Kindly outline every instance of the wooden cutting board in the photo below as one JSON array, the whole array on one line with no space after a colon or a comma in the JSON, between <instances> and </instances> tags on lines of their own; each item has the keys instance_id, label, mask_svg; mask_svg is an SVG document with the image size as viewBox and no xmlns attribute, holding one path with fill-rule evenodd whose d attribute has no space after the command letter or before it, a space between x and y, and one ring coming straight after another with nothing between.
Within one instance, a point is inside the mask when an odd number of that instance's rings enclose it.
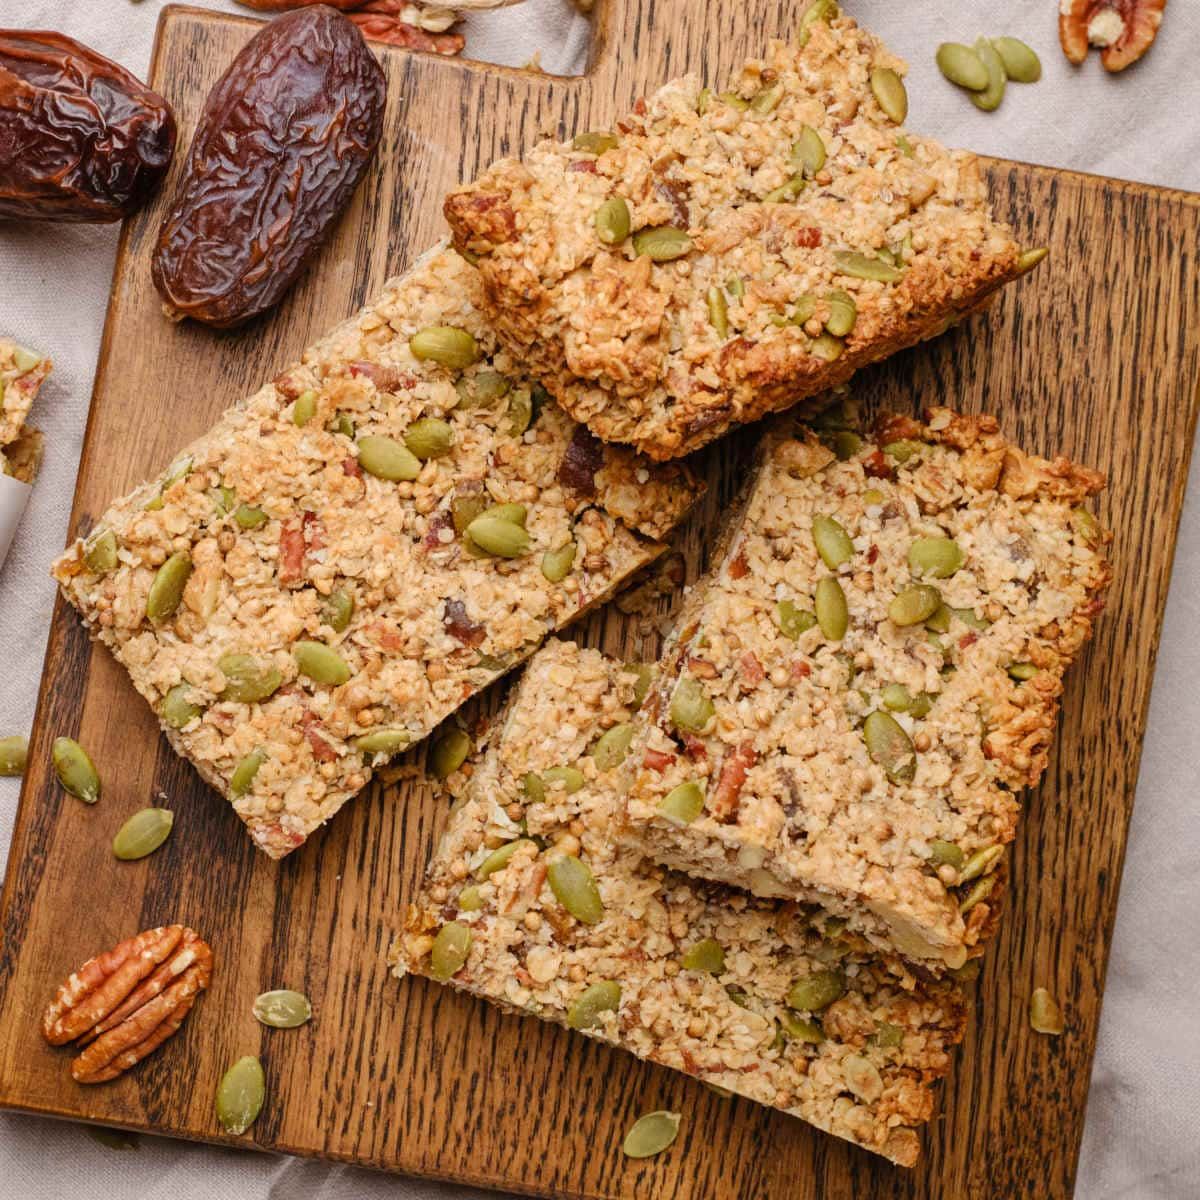
<instances>
[{"instance_id":1,"label":"wooden cutting board","mask_svg":"<svg viewBox=\"0 0 1200 1200\"><path fill-rule=\"evenodd\" d=\"M859 377L855 389L868 405L910 410L935 400L995 413L1028 450L1071 457L1110 472L1102 516L1114 529L1115 585L1097 637L1070 677L1058 750L1014 846L1014 901L976 989L973 1019L917 1169L907 1173L789 1119L534 1020L509 1016L425 981L394 981L383 956L445 817L421 779L422 750L413 753L414 779L389 789L373 787L282 864L257 854L234 815L165 744L147 707L62 602L56 607L0 916L0 1105L29 1111L542 1194L597 1197L961 1200L965 1195L1067 1197L1072 1191L1115 906L1156 651L1196 419L1200 369L1200 197L1011 163L989 164L995 206L1029 244L1049 244L1051 260L979 319ZM123 230L70 532L85 530L111 499L167 464L178 449L381 286L443 232L439 201L448 187L545 133L603 127L638 96L689 67L717 82L795 20L795 8L762 0L601 0L589 75L575 80L387 50L388 123L375 165L315 265L271 317L229 335L164 321L148 273L161 198ZM213 984L178 1037L120 1082L88 1089L71 1083L65 1054L42 1043L37 1019L55 984L89 955L146 926L190 922L212 942L218 962ZM163 11L150 81L175 105L185 146L206 91L257 23L185 7ZM222 1138L212 1108L222 1071L243 1053L263 1057L270 1098L247 1137ZM717 514L735 486L746 435L721 442L702 458L713 492L678 542L695 577ZM177 815L173 837L147 861L117 863L109 841L127 816L161 794ZM90 809L60 792L48 763L55 735L72 734L90 749L104 776L104 798ZM685 1115L673 1150L642 1163L622 1159L621 1136L637 1114L666 1107ZM283 985L308 992L317 1016L300 1031L266 1031L250 1015L256 993ZM589 619L578 635L615 654L648 656L656 647L612 608ZM1044 984L1065 1003L1069 1029L1059 1040L1033 1035L1025 1018L1029 993Z\"/></svg>"}]
</instances>

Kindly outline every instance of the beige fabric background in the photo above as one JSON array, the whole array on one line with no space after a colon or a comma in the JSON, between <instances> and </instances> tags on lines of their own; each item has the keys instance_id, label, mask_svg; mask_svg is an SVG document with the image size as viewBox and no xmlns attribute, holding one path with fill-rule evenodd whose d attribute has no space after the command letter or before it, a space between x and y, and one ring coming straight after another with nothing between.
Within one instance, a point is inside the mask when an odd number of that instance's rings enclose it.
<instances>
[{"instance_id":1,"label":"beige fabric background","mask_svg":"<svg viewBox=\"0 0 1200 1200\"><path fill-rule=\"evenodd\" d=\"M1077 1191L1078 1200L1179 1200L1200 1195L1200 919L1200 827L1195 800L1200 719L1200 488L1193 486L1181 533L1122 893ZM1171 0L1160 40L1144 63L1117 78L1108 77L1095 57L1076 71L1058 53L1054 0L845 0L847 8L911 61L912 126L951 143L1010 157L1200 191L1200 82L1194 52L1200 41L1200 0ZM33 414L49 436L47 462L0 579L0 640L6 664L0 691L0 733L29 729L53 597L46 566L63 543L110 280L117 231L110 228L0 224L0 330L52 355L57 367ZM95 1144L75 1126L0 1114L0 1198L39 1200L101 1195L107 1200L357 1200L376 1197L460 1199L477 1193L320 1164L140 1137L138 1152L118 1154ZM60 29L145 74L160 0L0 0L0 26ZM529 0L522 7L472 18L469 53L494 61L521 65L539 48L546 70L581 70L589 31L566 0ZM971 41L980 33L1021 35L1041 53L1046 77L1036 88L1012 86L1000 112L982 115L937 76L932 49L943 39ZM0 846L7 846L18 795L17 781L0 780ZM229 0L192 0L213 8L241 11Z\"/></svg>"}]
</instances>

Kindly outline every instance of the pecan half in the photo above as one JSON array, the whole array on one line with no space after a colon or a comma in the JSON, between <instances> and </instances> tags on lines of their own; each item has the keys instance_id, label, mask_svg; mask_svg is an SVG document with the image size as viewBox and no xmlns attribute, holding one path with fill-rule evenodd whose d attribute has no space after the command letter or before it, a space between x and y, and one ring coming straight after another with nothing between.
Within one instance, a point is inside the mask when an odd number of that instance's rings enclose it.
<instances>
[{"instance_id":1,"label":"pecan half","mask_svg":"<svg viewBox=\"0 0 1200 1200\"><path fill-rule=\"evenodd\" d=\"M1077 65L1083 62L1091 45L1102 47L1101 59L1105 68L1112 72L1121 71L1142 57L1154 42L1161 24L1167 0L1061 0L1059 20L1060 42L1067 60Z\"/></svg>"},{"instance_id":2,"label":"pecan half","mask_svg":"<svg viewBox=\"0 0 1200 1200\"><path fill-rule=\"evenodd\" d=\"M199 993L209 985L213 956L207 944L190 928L174 925L146 930L86 962L61 985L42 1018L43 1035L52 1046L76 1040L87 1048L71 1063L72 1076L80 1083L98 1083L114 1079L153 1051L179 1028Z\"/></svg>"}]
</instances>

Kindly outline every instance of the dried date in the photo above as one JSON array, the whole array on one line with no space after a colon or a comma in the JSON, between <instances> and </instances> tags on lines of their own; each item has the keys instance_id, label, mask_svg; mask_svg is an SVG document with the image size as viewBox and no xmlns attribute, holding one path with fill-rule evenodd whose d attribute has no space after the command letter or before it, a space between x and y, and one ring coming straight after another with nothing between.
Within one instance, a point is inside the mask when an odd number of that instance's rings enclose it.
<instances>
[{"instance_id":1,"label":"dried date","mask_svg":"<svg viewBox=\"0 0 1200 1200\"><path fill-rule=\"evenodd\" d=\"M328 6L311 6L272 20L239 54L208 96L190 150L186 172L161 228L153 261L153 281L173 316L189 316L222 329L238 325L271 307L293 282L351 196L380 138L386 87L382 70L353 24Z\"/></svg>"},{"instance_id":2,"label":"dried date","mask_svg":"<svg viewBox=\"0 0 1200 1200\"><path fill-rule=\"evenodd\" d=\"M145 202L167 170L175 148L176 124L168 103L122 67L71 38L52 32L0 30L0 217L71 222L110 222L131 214Z\"/></svg>"}]
</instances>

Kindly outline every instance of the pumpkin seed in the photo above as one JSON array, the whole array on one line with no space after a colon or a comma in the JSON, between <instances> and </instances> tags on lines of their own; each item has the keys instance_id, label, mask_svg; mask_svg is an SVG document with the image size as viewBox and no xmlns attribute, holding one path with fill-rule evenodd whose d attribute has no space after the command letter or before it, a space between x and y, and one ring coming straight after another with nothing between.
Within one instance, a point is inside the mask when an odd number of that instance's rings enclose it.
<instances>
[{"instance_id":1,"label":"pumpkin seed","mask_svg":"<svg viewBox=\"0 0 1200 1200\"><path fill-rule=\"evenodd\" d=\"M236 1061L223 1076L218 1087L216 1099L216 1113L219 1123L227 1133L239 1135L245 1132L259 1115L265 1099L265 1078L260 1061L254 1056L245 1056Z\"/></svg>"},{"instance_id":2,"label":"pumpkin seed","mask_svg":"<svg viewBox=\"0 0 1200 1200\"><path fill-rule=\"evenodd\" d=\"M173 825L173 814L170 810L150 807L133 814L122 826L113 839L112 848L115 856L122 861L138 860L147 856L162 845L171 832Z\"/></svg>"},{"instance_id":3,"label":"pumpkin seed","mask_svg":"<svg viewBox=\"0 0 1200 1200\"><path fill-rule=\"evenodd\" d=\"M455 385L459 398L459 406L465 409L480 405L488 405L508 394L511 387L511 381L501 373L493 370L481 370L468 379L461 377Z\"/></svg>"},{"instance_id":4,"label":"pumpkin seed","mask_svg":"<svg viewBox=\"0 0 1200 1200\"><path fill-rule=\"evenodd\" d=\"M522 848L530 847L537 853L537 844L529 838L519 838L502 845L490 853L477 868L476 877L480 882L485 881L494 874L506 868L511 858Z\"/></svg>"},{"instance_id":5,"label":"pumpkin seed","mask_svg":"<svg viewBox=\"0 0 1200 1200\"><path fill-rule=\"evenodd\" d=\"M315 416L317 404L317 392L312 389L307 389L294 401L292 418L295 426L304 427Z\"/></svg>"},{"instance_id":6,"label":"pumpkin seed","mask_svg":"<svg viewBox=\"0 0 1200 1200\"><path fill-rule=\"evenodd\" d=\"M1049 252L1047 247L1038 247L1027 249L1022 251L1018 258L1017 267L1018 274L1022 275L1031 271L1047 257Z\"/></svg>"},{"instance_id":7,"label":"pumpkin seed","mask_svg":"<svg viewBox=\"0 0 1200 1200\"><path fill-rule=\"evenodd\" d=\"M29 372L42 361L40 356L37 352L23 346L17 345L13 349L13 358L19 373L23 375Z\"/></svg>"},{"instance_id":8,"label":"pumpkin seed","mask_svg":"<svg viewBox=\"0 0 1200 1200\"><path fill-rule=\"evenodd\" d=\"M838 272L851 277L888 283L897 282L903 278L903 271L875 256L856 251L835 251L833 256Z\"/></svg>"},{"instance_id":9,"label":"pumpkin seed","mask_svg":"<svg viewBox=\"0 0 1200 1200\"><path fill-rule=\"evenodd\" d=\"M481 911L483 907L483 900L479 888L473 884L462 889L458 896L458 909L463 912L474 912Z\"/></svg>"},{"instance_id":10,"label":"pumpkin seed","mask_svg":"<svg viewBox=\"0 0 1200 1200\"><path fill-rule=\"evenodd\" d=\"M821 333L811 341L807 348L809 354L822 360L828 362L834 361L841 356L844 348L842 341L828 333Z\"/></svg>"},{"instance_id":11,"label":"pumpkin seed","mask_svg":"<svg viewBox=\"0 0 1200 1200\"><path fill-rule=\"evenodd\" d=\"M817 22L830 22L840 13L836 0L813 0L801 16L799 22L799 44L802 48L807 44L811 31L810 27Z\"/></svg>"},{"instance_id":12,"label":"pumpkin seed","mask_svg":"<svg viewBox=\"0 0 1200 1200\"><path fill-rule=\"evenodd\" d=\"M346 412L338 412L335 417L329 428L333 432L351 439L355 437L356 428L352 419Z\"/></svg>"},{"instance_id":13,"label":"pumpkin seed","mask_svg":"<svg viewBox=\"0 0 1200 1200\"><path fill-rule=\"evenodd\" d=\"M153 622L161 622L170 618L177 610L182 598L184 588L192 572L193 566L190 555L183 550L171 555L159 568L149 590L146 607L147 617Z\"/></svg>"},{"instance_id":14,"label":"pumpkin seed","mask_svg":"<svg viewBox=\"0 0 1200 1200\"><path fill-rule=\"evenodd\" d=\"M533 421L535 409L532 391L526 387L518 387L511 392L508 411L510 436L519 437L524 434Z\"/></svg>"},{"instance_id":15,"label":"pumpkin seed","mask_svg":"<svg viewBox=\"0 0 1200 1200\"><path fill-rule=\"evenodd\" d=\"M268 520L267 514L260 508L244 504L242 504L235 510L234 519L240 528L247 531L257 530Z\"/></svg>"},{"instance_id":16,"label":"pumpkin seed","mask_svg":"<svg viewBox=\"0 0 1200 1200\"><path fill-rule=\"evenodd\" d=\"M551 861L547 868L547 878L552 891L559 902L569 913L583 924L596 925L604 916L604 906L590 868L579 858L564 856Z\"/></svg>"},{"instance_id":17,"label":"pumpkin seed","mask_svg":"<svg viewBox=\"0 0 1200 1200\"><path fill-rule=\"evenodd\" d=\"M735 984L726 985L725 990L730 999L740 1007L749 1008L750 997L744 989Z\"/></svg>"},{"instance_id":18,"label":"pumpkin seed","mask_svg":"<svg viewBox=\"0 0 1200 1200\"><path fill-rule=\"evenodd\" d=\"M843 526L836 520L826 515L816 515L812 522L812 534L817 551L825 565L831 569L835 569L853 557L854 549L851 538Z\"/></svg>"},{"instance_id":19,"label":"pumpkin seed","mask_svg":"<svg viewBox=\"0 0 1200 1200\"><path fill-rule=\"evenodd\" d=\"M1006 88L1007 76L1002 59L988 38L981 37L976 40L974 49L987 71L988 81L986 89L970 93L968 97L977 108L984 111L992 111L998 108L1003 99Z\"/></svg>"},{"instance_id":20,"label":"pumpkin seed","mask_svg":"<svg viewBox=\"0 0 1200 1200\"><path fill-rule=\"evenodd\" d=\"M814 613L798 609L792 600L786 600L779 603L776 610L776 618L781 632L792 641L798 639L800 635L817 624L817 619Z\"/></svg>"},{"instance_id":21,"label":"pumpkin seed","mask_svg":"<svg viewBox=\"0 0 1200 1200\"><path fill-rule=\"evenodd\" d=\"M923 623L936 612L942 603L941 593L933 585L917 584L904 589L893 598L888 607L888 615L894 624L905 627Z\"/></svg>"},{"instance_id":22,"label":"pumpkin seed","mask_svg":"<svg viewBox=\"0 0 1200 1200\"><path fill-rule=\"evenodd\" d=\"M347 682L351 676L351 669L342 657L329 647L322 643L308 640L299 640L292 647L293 656L300 672L317 683L328 686L339 686Z\"/></svg>"},{"instance_id":23,"label":"pumpkin seed","mask_svg":"<svg viewBox=\"0 0 1200 1200\"><path fill-rule=\"evenodd\" d=\"M818 582L815 594L815 614L822 633L828 640L838 642L844 638L848 628L849 616L846 598L841 585L834 576L826 576Z\"/></svg>"},{"instance_id":24,"label":"pumpkin seed","mask_svg":"<svg viewBox=\"0 0 1200 1200\"><path fill-rule=\"evenodd\" d=\"M578 769L568 766L554 766L544 771L541 776L542 783L546 786L562 785L566 794L573 794L582 789L586 782L584 775Z\"/></svg>"},{"instance_id":25,"label":"pumpkin seed","mask_svg":"<svg viewBox=\"0 0 1200 1200\"><path fill-rule=\"evenodd\" d=\"M417 332L410 340L409 345L411 351L416 358L435 362L448 368L460 370L473 364L479 357L480 352L476 340L469 332L453 326L431 326Z\"/></svg>"},{"instance_id":26,"label":"pumpkin seed","mask_svg":"<svg viewBox=\"0 0 1200 1200\"><path fill-rule=\"evenodd\" d=\"M973 854L962 867L959 873L959 884L967 883L983 875L993 867L1003 855L1003 846L995 844L983 848Z\"/></svg>"},{"instance_id":27,"label":"pumpkin seed","mask_svg":"<svg viewBox=\"0 0 1200 1200\"><path fill-rule=\"evenodd\" d=\"M715 707L712 701L705 693L699 680L689 675L683 675L676 686L669 708L670 719L675 727L683 732L698 733L703 731L715 714Z\"/></svg>"},{"instance_id":28,"label":"pumpkin seed","mask_svg":"<svg viewBox=\"0 0 1200 1200\"><path fill-rule=\"evenodd\" d=\"M621 723L610 728L599 738L592 750L592 756L599 771L607 771L621 765L626 756L632 741L634 729L631 723Z\"/></svg>"},{"instance_id":29,"label":"pumpkin seed","mask_svg":"<svg viewBox=\"0 0 1200 1200\"><path fill-rule=\"evenodd\" d=\"M884 771L888 779L894 783L909 783L915 775L916 757L913 745L903 727L889 714L879 709L868 715L863 727L864 740L870 756Z\"/></svg>"},{"instance_id":30,"label":"pumpkin seed","mask_svg":"<svg viewBox=\"0 0 1200 1200\"><path fill-rule=\"evenodd\" d=\"M438 418L421 418L411 424L406 431L404 441L406 448L419 460L423 461L441 457L450 452L453 440L453 432L450 424Z\"/></svg>"},{"instance_id":31,"label":"pumpkin seed","mask_svg":"<svg viewBox=\"0 0 1200 1200\"><path fill-rule=\"evenodd\" d=\"M531 772L523 776L521 783L523 793L531 803L544 803L546 798L544 783L536 773Z\"/></svg>"},{"instance_id":32,"label":"pumpkin seed","mask_svg":"<svg viewBox=\"0 0 1200 1200\"><path fill-rule=\"evenodd\" d=\"M857 317L857 308L854 300L845 291L838 290L827 293L826 300L830 308L830 314L825 323L825 330L836 337L845 337L854 329Z\"/></svg>"},{"instance_id":33,"label":"pumpkin seed","mask_svg":"<svg viewBox=\"0 0 1200 1200\"><path fill-rule=\"evenodd\" d=\"M691 240L685 231L671 226L646 227L633 235L633 246L636 256L646 255L656 262L672 261L686 255L691 249Z\"/></svg>"},{"instance_id":34,"label":"pumpkin seed","mask_svg":"<svg viewBox=\"0 0 1200 1200\"><path fill-rule=\"evenodd\" d=\"M220 485L209 490L208 494L213 501L215 513L220 517L232 511L237 499L237 494L233 488L226 485Z\"/></svg>"},{"instance_id":35,"label":"pumpkin seed","mask_svg":"<svg viewBox=\"0 0 1200 1200\"><path fill-rule=\"evenodd\" d=\"M1061 1009L1049 991L1044 988L1036 988L1031 996L1029 1014L1031 1027L1037 1032L1055 1036L1061 1035L1064 1031L1065 1025Z\"/></svg>"},{"instance_id":36,"label":"pumpkin seed","mask_svg":"<svg viewBox=\"0 0 1200 1200\"><path fill-rule=\"evenodd\" d=\"M960 914L964 915L987 897L994 888L997 881L996 875L988 875L978 880L967 895L961 902L959 906Z\"/></svg>"},{"instance_id":37,"label":"pumpkin seed","mask_svg":"<svg viewBox=\"0 0 1200 1200\"><path fill-rule=\"evenodd\" d=\"M681 957L681 964L684 969L719 974L724 970L725 960L723 948L715 938L706 938L692 944Z\"/></svg>"},{"instance_id":38,"label":"pumpkin seed","mask_svg":"<svg viewBox=\"0 0 1200 1200\"><path fill-rule=\"evenodd\" d=\"M935 57L938 68L946 79L957 86L973 91L981 91L988 86L989 78L987 69L978 55L969 47L960 43L944 42L938 46Z\"/></svg>"},{"instance_id":39,"label":"pumpkin seed","mask_svg":"<svg viewBox=\"0 0 1200 1200\"><path fill-rule=\"evenodd\" d=\"M924 624L927 630L937 633L948 633L951 625L951 611L943 602L935 611Z\"/></svg>"},{"instance_id":40,"label":"pumpkin seed","mask_svg":"<svg viewBox=\"0 0 1200 1200\"><path fill-rule=\"evenodd\" d=\"M929 842L930 856L930 861L937 865L948 865L961 873L965 860L965 855L959 846L951 842L940 839L933 839Z\"/></svg>"},{"instance_id":41,"label":"pumpkin seed","mask_svg":"<svg viewBox=\"0 0 1200 1200\"><path fill-rule=\"evenodd\" d=\"M735 92L731 91L727 91L719 94L717 98L723 102L739 111L747 111L750 106L750 102Z\"/></svg>"},{"instance_id":42,"label":"pumpkin seed","mask_svg":"<svg viewBox=\"0 0 1200 1200\"><path fill-rule=\"evenodd\" d=\"M460 768L473 748L470 736L462 728L452 727L433 742L429 756L429 768L436 779L443 780Z\"/></svg>"},{"instance_id":43,"label":"pumpkin seed","mask_svg":"<svg viewBox=\"0 0 1200 1200\"><path fill-rule=\"evenodd\" d=\"M885 707L893 711L906 711L912 706L912 696L903 685L896 683L891 683L882 688L881 699Z\"/></svg>"},{"instance_id":44,"label":"pumpkin seed","mask_svg":"<svg viewBox=\"0 0 1200 1200\"><path fill-rule=\"evenodd\" d=\"M454 976L466 963L471 944L471 932L468 926L453 920L442 927L435 938L431 953L431 975L438 981L445 982Z\"/></svg>"},{"instance_id":45,"label":"pumpkin seed","mask_svg":"<svg viewBox=\"0 0 1200 1200\"><path fill-rule=\"evenodd\" d=\"M896 140L897 148L902 155L910 159L915 158L915 151L909 139L904 134L899 134Z\"/></svg>"},{"instance_id":46,"label":"pumpkin seed","mask_svg":"<svg viewBox=\"0 0 1200 1200\"><path fill-rule=\"evenodd\" d=\"M751 110L761 115L769 115L778 105L783 96L784 90L782 82L777 82L760 90L753 98L750 103Z\"/></svg>"},{"instance_id":47,"label":"pumpkin seed","mask_svg":"<svg viewBox=\"0 0 1200 1200\"><path fill-rule=\"evenodd\" d=\"M801 1017L792 1011L786 1009L777 1016L777 1024L788 1040L795 1040L810 1044L818 1044L825 1040L821 1026L816 1022Z\"/></svg>"},{"instance_id":48,"label":"pumpkin seed","mask_svg":"<svg viewBox=\"0 0 1200 1200\"><path fill-rule=\"evenodd\" d=\"M840 971L826 970L812 973L794 983L787 994L785 1002L790 1009L801 1011L814 1012L823 1010L842 996L845 990L845 979Z\"/></svg>"},{"instance_id":49,"label":"pumpkin seed","mask_svg":"<svg viewBox=\"0 0 1200 1200\"><path fill-rule=\"evenodd\" d=\"M629 1130L624 1140L622 1148L626 1157L637 1159L647 1158L658 1154L667 1149L676 1139L681 1118L681 1114L664 1111L656 1111L640 1117Z\"/></svg>"},{"instance_id":50,"label":"pumpkin seed","mask_svg":"<svg viewBox=\"0 0 1200 1200\"><path fill-rule=\"evenodd\" d=\"M969 628L980 631L989 628L990 622L976 614L973 608L952 608L948 610L959 620Z\"/></svg>"},{"instance_id":51,"label":"pumpkin seed","mask_svg":"<svg viewBox=\"0 0 1200 1200\"><path fill-rule=\"evenodd\" d=\"M254 1016L262 1024L272 1028L289 1029L301 1026L311 1020L312 1010L310 1000L303 994L289 989L280 989L262 993L255 999L252 1010Z\"/></svg>"},{"instance_id":52,"label":"pumpkin seed","mask_svg":"<svg viewBox=\"0 0 1200 1200\"><path fill-rule=\"evenodd\" d=\"M322 622L328 626L336 633L344 632L352 618L355 606L353 595L342 589L335 589L327 597L322 607Z\"/></svg>"},{"instance_id":53,"label":"pumpkin seed","mask_svg":"<svg viewBox=\"0 0 1200 1200\"><path fill-rule=\"evenodd\" d=\"M802 174L795 174L782 184L766 193L763 197L762 203L772 204L785 203L796 199L806 188L807 182Z\"/></svg>"},{"instance_id":54,"label":"pumpkin seed","mask_svg":"<svg viewBox=\"0 0 1200 1200\"><path fill-rule=\"evenodd\" d=\"M791 151L791 160L794 165L799 166L804 177L811 179L824 167L827 156L826 147L820 135L813 127L806 124L802 126L798 140L794 144Z\"/></svg>"},{"instance_id":55,"label":"pumpkin seed","mask_svg":"<svg viewBox=\"0 0 1200 1200\"><path fill-rule=\"evenodd\" d=\"M412 740L412 734L406 729L398 727L388 727L377 729L356 738L354 742L355 749L367 754L383 754L391 756L403 751Z\"/></svg>"},{"instance_id":56,"label":"pumpkin seed","mask_svg":"<svg viewBox=\"0 0 1200 1200\"><path fill-rule=\"evenodd\" d=\"M118 546L115 533L108 529L101 529L93 532L84 544L82 554L83 561L88 570L96 574L103 574L116 568L118 561Z\"/></svg>"},{"instance_id":57,"label":"pumpkin seed","mask_svg":"<svg viewBox=\"0 0 1200 1200\"><path fill-rule=\"evenodd\" d=\"M690 824L701 815L704 809L705 797L703 788L697 781L687 781L676 786L664 798L658 808L658 815L677 826L685 826Z\"/></svg>"},{"instance_id":58,"label":"pumpkin seed","mask_svg":"<svg viewBox=\"0 0 1200 1200\"><path fill-rule=\"evenodd\" d=\"M965 563L965 555L958 543L950 537L919 537L910 546L907 557L908 563L914 575L942 579L952 577Z\"/></svg>"},{"instance_id":59,"label":"pumpkin seed","mask_svg":"<svg viewBox=\"0 0 1200 1200\"><path fill-rule=\"evenodd\" d=\"M421 471L420 461L408 448L394 439L377 435L367 435L357 439L358 459L361 468L372 476L394 482L415 480Z\"/></svg>"},{"instance_id":60,"label":"pumpkin seed","mask_svg":"<svg viewBox=\"0 0 1200 1200\"><path fill-rule=\"evenodd\" d=\"M1004 36L990 39L992 45L1000 58L1009 79L1022 83L1036 83L1041 77L1042 68L1039 57L1034 50L1021 40L1008 36Z\"/></svg>"},{"instance_id":61,"label":"pumpkin seed","mask_svg":"<svg viewBox=\"0 0 1200 1200\"><path fill-rule=\"evenodd\" d=\"M817 303L816 297L809 294L803 294L796 300L790 322L799 326L805 325L815 314Z\"/></svg>"},{"instance_id":62,"label":"pumpkin seed","mask_svg":"<svg viewBox=\"0 0 1200 1200\"><path fill-rule=\"evenodd\" d=\"M577 545L573 539L555 550L548 551L544 554L541 567L543 576L550 582L557 583L564 579L570 571L577 553Z\"/></svg>"},{"instance_id":63,"label":"pumpkin seed","mask_svg":"<svg viewBox=\"0 0 1200 1200\"><path fill-rule=\"evenodd\" d=\"M883 449L885 453L894 458L902 465L910 459L922 449L922 443L913 440L901 439L884 445Z\"/></svg>"},{"instance_id":64,"label":"pumpkin seed","mask_svg":"<svg viewBox=\"0 0 1200 1200\"><path fill-rule=\"evenodd\" d=\"M876 1031L869 1040L875 1047L887 1049L896 1048L902 1045L904 1033L904 1029L902 1026L885 1022L877 1022Z\"/></svg>"},{"instance_id":65,"label":"pumpkin seed","mask_svg":"<svg viewBox=\"0 0 1200 1200\"><path fill-rule=\"evenodd\" d=\"M714 286L709 288L706 295L707 307L710 322L720 339L725 339L728 334L727 302L724 291L719 287Z\"/></svg>"},{"instance_id":66,"label":"pumpkin seed","mask_svg":"<svg viewBox=\"0 0 1200 1200\"><path fill-rule=\"evenodd\" d=\"M21 776L26 768L28 756L28 740L22 735L13 735L0 738L0 776L11 777Z\"/></svg>"},{"instance_id":67,"label":"pumpkin seed","mask_svg":"<svg viewBox=\"0 0 1200 1200\"><path fill-rule=\"evenodd\" d=\"M572 148L578 151L593 154L598 156L608 151L616 148L619 144L619 138L614 134L607 131L590 131L575 136L572 142Z\"/></svg>"},{"instance_id":68,"label":"pumpkin seed","mask_svg":"<svg viewBox=\"0 0 1200 1200\"><path fill-rule=\"evenodd\" d=\"M203 713L203 707L188 700L192 685L185 680L170 688L163 698L159 710L160 719L172 728L181 729Z\"/></svg>"},{"instance_id":69,"label":"pumpkin seed","mask_svg":"<svg viewBox=\"0 0 1200 1200\"><path fill-rule=\"evenodd\" d=\"M848 461L859 453L864 443L862 438L854 432L845 430L836 432L833 438L833 446L835 454L839 461Z\"/></svg>"},{"instance_id":70,"label":"pumpkin seed","mask_svg":"<svg viewBox=\"0 0 1200 1200\"><path fill-rule=\"evenodd\" d=\"M621 986L617 981L606 980L593 983L587 987L569 1008L567 1015L568 1026L579 1031L594 1028L603 1024L603 1015L608 1012L616 1012L619 1008L621 996Z\"/></svg>"},{"instance_id":71,"label":"pumpkin seed","mask_svg":"<svg viewBox=\"0 0 1200 1200\"><path fill-rule=\"evenodd\" d=\"M1010 665L1007 670L1009 675L1014 681L1021 682L1027 681L1033 678L1039 673L1039 669L1033 663L1027 662L1017 662Z\"/></svg>"},{"instance_id":72,"label":"pumpkin seed","mask_svg":"<svg viewBox=\"0 0 1200 1200\"><path fill-rule=\"evenodd\" d=\"M217 666L225 678L226 684L219 696L219 700L246 703L261 702L275 693L283 682L282 674L269 662L263 662L248 654L227 654L218 659Z\"/></svg>"},{"instance_id":73,"label":"pumpkin seed","mask_svg":"<svg viewBox=\"0 0 1200 1200\"><path fill-rule=\"evenodd\" d=\"M701 115L706 112L713 98L713 92L707 87L703 87L697 95L696 106L696 112Z\"/></svg>"},{"instance_id":74,"label":"pumpkin seed","mask_svg":"<svg viewBox=\"0 0 1200 1200\"><path fill-rule=\"evenodd\" d=\"M886 67L877 67L872 69L869 79L872 92L881 109L890 120L899 125L904 123L908 112L908 98L905 86L901 78L893 69Z\"/></svg>"},{"instance_id":75,"label":"pumpkin seed","mask_svg":"<svg viewBox=\"0 0 1200 1200\"><path fill-rule=\"evenodd\" d=\"M510 558L520 557L529 551L531 542L530 535L520 524L486 511L468 525L466 533L473 543L487 554L497 557Z\"/></svg>"},{"instance_id":76,"label":"pumpkin seed","mask_svg":"<svg viewBox=\"0 0 1200 1200\"><path fill-rule=\"evenodd\" d=\"M265 760L265 752L256 749L242 758L238 763L231 776L229 785L231 796L236 797L243 796L249 791L260 768Z\"/></svg>"},{"instance_id":77,"label":"pumpkin seed","mask_svg":"<svg viewBox=\"0 0 1200 1200\"><path fill-rule=\"evenodd\" d=\"M632 662L625 664L624 670L637 676L633 692L633 707L635 711L640 708L654 679L655 669L654 664Z\"/></svg>"},{"instance_id":78,"label":"pumpkin seed","mask_svg":"<svg viewBox=\"0 0 1200 1200\"><path fill-rule=\"evenodd\" d=\"M626 200L618 195L604 201L597 209L594 218L596 234L600 241L608 245L615 245L624 241L629 235L632 220L629 206Z\"/></svg>"},{"instance_id":79,"label":"pumpkin seed","mask_svg":"<svg viewBox=\"0 0 1200 1200\"><path fill-rule=\"evenodd\" d=\"M55 739L52 746L52 760L59 782L69 794L86 803L93 804L100 798L101 782L97 771L89 756L80 744L72 739L60 736Z\"/></svg>"}]
</instances>

